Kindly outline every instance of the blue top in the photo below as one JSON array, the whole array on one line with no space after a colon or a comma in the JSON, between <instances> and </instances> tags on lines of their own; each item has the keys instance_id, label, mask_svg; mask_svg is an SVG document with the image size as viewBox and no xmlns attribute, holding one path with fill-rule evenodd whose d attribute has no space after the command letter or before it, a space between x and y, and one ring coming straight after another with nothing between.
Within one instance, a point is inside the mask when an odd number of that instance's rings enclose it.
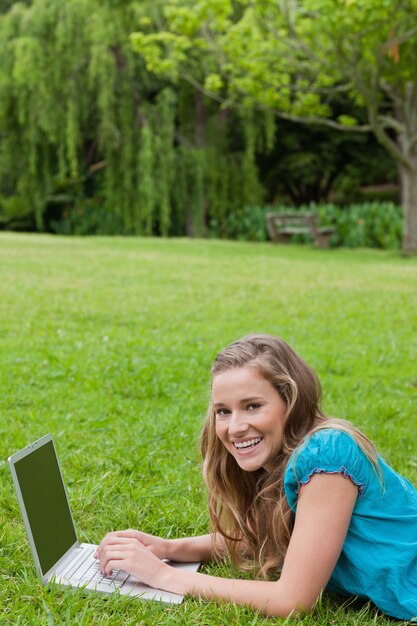
<instances>
[{"instance_id":1,"label":"blue top","mask_svg":"<svg viewBox=\"0 0 417 626\"><path fill-rule=\"evenodd\" d=\"M284 479L284 489L289 506L296 513L298 495L301 485L307 484L315 473L341 473L358 485L358 495L342 551L328 584L327 589L334 592L361 597L372 601L380 610L397 619L417 621L417 491L406 479L398 474L378 456L383 481L351 435L331 427L317 431L305 439L292 455L286 469Z\"/></svg>"}]
</instances>

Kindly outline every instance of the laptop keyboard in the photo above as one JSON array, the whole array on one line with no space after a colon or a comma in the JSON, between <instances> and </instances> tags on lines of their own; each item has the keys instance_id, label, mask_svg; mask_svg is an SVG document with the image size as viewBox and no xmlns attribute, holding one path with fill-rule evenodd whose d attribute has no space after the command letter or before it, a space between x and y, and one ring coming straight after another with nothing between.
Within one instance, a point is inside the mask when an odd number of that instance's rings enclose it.
<instances>
[{"instance_id":1,"label":"laptop keyboard","mask_svg":"<svg viewBox=\"0 0 417 626\"><path fill-rule=\"evenodd\" d=\"M106 576L100 573L98 560L94 559L95 546L82 548L80 555L61 573L60 578L66 579L74 586L82 586L91 583L95 585L108 586L109 590L115 587L121 587L130 574L120 570L113 570L112 576Z\"/></svg>"}]
</instances>

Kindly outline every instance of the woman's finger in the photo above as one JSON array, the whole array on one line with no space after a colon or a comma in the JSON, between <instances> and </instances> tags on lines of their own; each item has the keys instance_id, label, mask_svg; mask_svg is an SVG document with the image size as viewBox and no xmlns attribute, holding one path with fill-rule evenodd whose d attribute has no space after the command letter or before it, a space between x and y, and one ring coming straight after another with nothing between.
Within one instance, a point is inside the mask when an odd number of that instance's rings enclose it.
<instances>
[{"instance_id":1,"label":"woman's finger","mask_svg":"<svg viewBox=\"0 0 417 626\"><path fill-rule=\"evenodd\" d=\"M107 576L111 576L113 570L117 570L124 569L121 565L123 562L123 558L117 554L112 556L112 559L107 562L106 566L102 572L103 574Z\"/></svg>"},{"instance_id":2,"label":"woman's finger","mask_svg":"<svg viewBox=\"0 0 417 626\"><path fill-rule=\"evenodd\" d=\"M112 545L119 543L128 542L135 540L142 545L143 545L140 539L140 535L139 531L130 530L126 531L119 531L108 533L100 543L95 553L95 558L99 558L102 551L105 546Z\"/></svg>"},{"instance_id":3,"label":"woman's finger","mask_svg":"<svg viewBox=\"0 0 417 626\"><path fill-rule=\"evenodd\" d=\"M137 543L143 547L142 541L141 543L139 539L123 536L112 536L107 539L102 541L98 547L96 552L100 552L105 548L103 547L119 544L128 544Z\"/></svg>"},{"instance_id":4,"label":"woman's finger","mask_svg":"<svg viewBox=\"0 0 417 626\"><path fill-rule=\"evenodd\" d=\"M110 567L110 561L115 562L119 561L125 558L126 555L125 546L121 545L115 545L117 546L108 547L104 550L100 558L100 571L106 575L110 575L112 569L120 569L120 565Z\"/></svg>"}]
</instances>

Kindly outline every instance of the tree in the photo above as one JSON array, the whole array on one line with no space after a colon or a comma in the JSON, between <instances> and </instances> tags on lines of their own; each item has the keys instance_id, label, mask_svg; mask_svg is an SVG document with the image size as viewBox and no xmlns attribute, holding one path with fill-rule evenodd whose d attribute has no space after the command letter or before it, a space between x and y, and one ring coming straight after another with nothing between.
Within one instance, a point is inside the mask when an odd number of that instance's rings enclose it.
<instances>
[{"instance_id":1,"label":"tree","mask_svg":"<svg viewBox=\"0 0 417 626\"><path fill-rule=\"evenodd\" d=\"M6 0L0 9L0 96L0 227L59 231L63 232L180 235L202 236L208 222L216 222L216 232L223 237L228 235L227 213L244 206L245 202L260 203L262 192L254 157L255 144L264 133L262 118L254 121L250 112L223 111L216 102L188 83L172 88L171 82L149 73L128 40L133 23L152 32L161 20L162 0L46 0L18 2ZM197 50L192 59L194 71L204 60ZM246 171L245 184L241 184L239 174Z\"/></svg>"},{"instance_id":2,"label":"tree","mask_svg":"<svg viewBox=\"0 0 417 626\"><path fill-rule=\"evenodd\" d=\"M283 118L299 122L325 124L345 132L373 133L379 142L395 160L398 166L404 215L403 254L417 254L417 65L415 61L417 50L417 0L273 0L201 0L195 3L188 0L168 0L164 11L168 27L159 34L132 36L133 46L142 53L150 69L188 80L225 106L252 107L272 111ZM189 73L188 54L195 48L203 50L216 61L216 69L205 73L204 80L199 81ZM340 94L344 94L364 112L363 118L334 114L333 104Z\"/></svg>"}]
</instances>

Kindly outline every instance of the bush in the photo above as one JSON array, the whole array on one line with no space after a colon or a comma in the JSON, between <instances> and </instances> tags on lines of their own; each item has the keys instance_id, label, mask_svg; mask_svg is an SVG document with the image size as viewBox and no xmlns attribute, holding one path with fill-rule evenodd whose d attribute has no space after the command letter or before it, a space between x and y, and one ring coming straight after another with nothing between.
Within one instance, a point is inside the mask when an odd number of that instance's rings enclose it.
<instances>
[{"instance_id":1,"label":"bush","mask_svg":"<svg viewBox=\"0 0 417 626\"><path fill-rule=\"evenodd\" d=\"M378 202L355 204L343 208L330 204L317 207L320 225L334 225L336 230L331 242L333 246L340 246L353 248L358 247L380 248L385 249L400 248L402 235L403 223L401 208L389 202L377 203Z\"/></svg>"},{"instance_id":2,"label":"bush","mask_svg":"<svg viewBox=\"0 0 417 626\"><path fill-rule=\"evenodd\" d=\"M370 202L342 207L331 203L320 205L311 204L298 207L279 206L274 209L278 212L298 211L302 212L313 211L317 213L319 227L333 226L336 230L330 241L331 247L347 247L351 248L362 247L390 249L397 249L401 247L401 243L403 224L402 212L400 207L389 202ZM294 242L309 241L309 238L298 235Z\"/></svg>"},{"instance_id":3,"label":"bush","mask_svg":"<svg viewBox=\"0 0 417 626\"><path fill-rule=\"evenodd\" d=\"M401 247L401 242L403 222L401 208L389 202L370 202L342 207L331 203L320 205L311 204L295 208L282 205L276 207L244 206L239 212L230 212L220 226L213 218L209 223L207 233L208 237L260 242L268 240L265 214L272 210L279 212L298 211L302 212L313 211L317 213L319 227L331 226L335 228L335 232L330 241L331 247L363 247L389 249L397 249ZM110 211L95 200L87 199L64 212L61 221L50 221L50 229L58 234L79 235L100 235L127 234L121 216L115 211ZM294 243L311 242L311 237L296 234L293 239Z\"/></svg>"},{"instance_id":4,"label":"bush","mask_svg":"<svg viewBox=\"0 0 417 626\"><path fill-rule=\"evenodd\" d=\"M87 199L78 202L76 206L69 207L63 213L60 219L54 220L50 220L49 225L50 230L56 234L69 235L79 235L83 236L92 235L119 235L126 234L121 216L118 212L109 210L101 203L94 199Z\"/></svg>"},{"instance_id":5,"label":"bush","mask_svg":"<svg viewBox=\"0 0 417 626\"><path fill-rule=\"evenodd\" d=\"M226 216L221 233L217 221L213 219L209 221L208 236L214 238L226 238L244 241L265 241L269 238L266 227L265 214L271 210L270 207L252 206L247 205L237 212L231 212Z\"/></svg>"},{"instance_id":6,"label":"bush","mask_svg":"<svg viewBox=\"0 0 417 626\"><path fill-rule=\"evenodd\" d=\"M216 222L211 220L207 234L211 237L226 238L249 241L266 241L268 237L265 218L265 214L271 210L279 212L298 211L303 212L312 211L317 213L319 227L333 226L336 230L330 241L331 247L363 247L389 249L401 248L401 242L403 223L401 208L390 202L369 202L342 207L331 203L320 205L313 204L300 206L296 208L282 205L275 207L245 206L239 212L229 213L226 219L226 228L220 233ZM311 242L311 237L296 234L293 238L294 243Z\"/></svg>"}]
</instances>

